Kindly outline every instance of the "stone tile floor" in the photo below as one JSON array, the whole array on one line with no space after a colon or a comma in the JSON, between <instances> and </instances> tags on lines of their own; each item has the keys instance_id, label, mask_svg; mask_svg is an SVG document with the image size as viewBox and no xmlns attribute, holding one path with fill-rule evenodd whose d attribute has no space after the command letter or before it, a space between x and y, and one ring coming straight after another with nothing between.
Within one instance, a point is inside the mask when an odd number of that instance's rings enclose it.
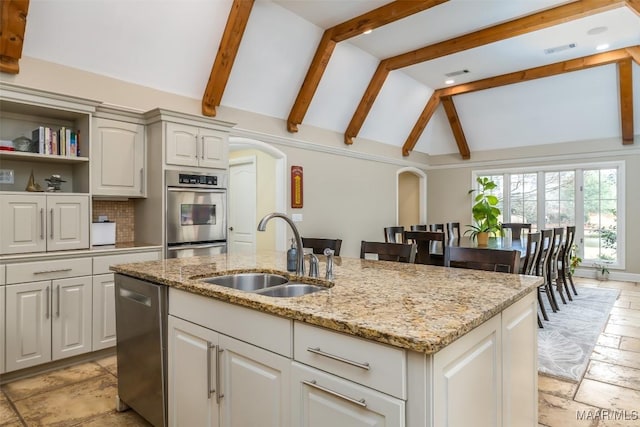
<instances>
[{"instance_id":1,"label":"stone tile floor","mask_svg":"<svg viewBox=\"0 0 640 427\"><path fill-rule=\"evenodd\" d=\"M576 383L539 375L539 425L551 427L605 427L640 426L640 285L636 283L577 279L578 285L618 288L621 293L609 317L608 322L592 354L590 363L583 379ZM1 386L0 396L0 426L86 426L97 427L120 426L150 426L133 411L118 413L114 410L117 385L116 356L112 356L16 381Z\"/></svg>"}]
</instances>

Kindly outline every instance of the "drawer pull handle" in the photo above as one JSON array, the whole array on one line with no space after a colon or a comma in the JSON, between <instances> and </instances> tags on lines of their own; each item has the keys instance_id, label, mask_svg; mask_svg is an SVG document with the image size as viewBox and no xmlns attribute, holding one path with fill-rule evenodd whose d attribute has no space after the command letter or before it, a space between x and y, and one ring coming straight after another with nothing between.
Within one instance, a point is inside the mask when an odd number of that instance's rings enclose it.
<instances>
[{"instance_id":1,"label":"drawer pull handle","mask_svg":"<svg viewBox=\"0 0 640 427\"><path fill-rule=\"evenodd\" d=\"M40 233L40 239L44 241L45 218L44 220L44 210L42 207L40 210L40 228L41 226Z\"/></svg>"},{"instance_id":2,"label":"drawer pull handle","mask_svg":"<svg viewBox=\"0 0 640 427\"><path fill-rule=\"evenodd\" d=\"M54 210L53 207L50 211L51 217L50 215L51 228L50 237L53 241L54 237Z\"/></svg>"},{"instance_id":3,"label":"drawer pull handle","mask_svg":"<svg viewBox=\"0 0 640 427\"><path fill-rule=\"evenodd\" d=\"M215 368L216 374L216 387L217 391L216 398L216 403L219 404L224 395L222 392L220 384L220 362L221 354L224 350L218 347L218 349L216 352L216 364Z\"/></svg>"},{"instance_id":4,"label":"drawer pull handle","mask_svg":"<svg viewBox=\"0 0 640 427\"><path fill-rule=\"evenodd\" d=\"M309 386L325 392L342 399L362 407L366 409L367 405L364 398L360 399L356 399L337 392L322 386L318 385L315 380L307 381L303 379L302 383Z\"/></svg>"},{"instance_id":5,"label":"drawer pull handle","mask_svg":"<svg viewBox=\"0 0 640 427\"><path fill-rule=\"evenodd\" d=\"M55 273L72 271L72 268L67 268L63 269L57 269L51 270L37 271L33 273L35 275L40 274Z\"/></svg>"},{"instance_id":6,"label":"drawer pull handle","mask_svg":"<svg viewBox=\"0 0 640 427\"><path fill-rule=\"evenodd\" d=\"M45 318L48 319L49 317L50 296L49 292L49 288L47 285L45 292L46 299L45 308Z\"/></svg>"},{"instance_id":7,"label":"drawer pull handle","mask_svg":"<svg viewBox=\"0 0 640 427\"><path fill-rule=\"evenodd\" d=\"M306 351L316 354L335 360L357 367L366 370L370 370L370 366L368 362L361 363L322 351L319 347L314 348L308 347Z\"/></svg>"},{"instance_id":8,"label":"drawer pull handle","mask_svg":"<svg viewBox=\"0 0 640 427\"><path fill-rule=\"evenodd\" d=\"M211 344L208 340L207 343L207 393L208 399L210 399L212 394L216 392L216 390L211 388L211 352L216 349L216 345Z\"/></svg>"}]
</instances>

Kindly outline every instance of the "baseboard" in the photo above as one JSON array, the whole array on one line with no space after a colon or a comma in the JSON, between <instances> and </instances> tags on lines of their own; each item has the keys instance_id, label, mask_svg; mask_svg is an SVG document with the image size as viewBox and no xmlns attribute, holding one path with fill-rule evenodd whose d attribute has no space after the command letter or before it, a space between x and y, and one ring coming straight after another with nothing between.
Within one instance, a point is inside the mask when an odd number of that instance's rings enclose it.
<instances>
[{"instance_id":1,"label":"baseboard","mask_svg":"<svg viewBox=\"0 0 640 427\"><path fill-rule=\"evenodd\" d=\"M640 274L633 273L629 273L622 271L611 270L609 276L609 280L620 281L636 282L640 282ZM576 277L595 279L595 272L593 269L577 268L574 275Z\"/></svg>"}]
</instances>

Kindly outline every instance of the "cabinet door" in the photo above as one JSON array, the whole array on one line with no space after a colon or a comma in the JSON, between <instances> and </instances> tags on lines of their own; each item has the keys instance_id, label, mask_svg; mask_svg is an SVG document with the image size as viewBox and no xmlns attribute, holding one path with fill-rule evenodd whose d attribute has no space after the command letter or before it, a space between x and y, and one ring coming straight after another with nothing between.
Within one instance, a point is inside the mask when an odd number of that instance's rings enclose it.
<instances>
[{"instance_id":1,"label":"cabinet door","mask_svg":"<svg viewBox=\"0 0 640 427\"><path fill-rule=\"evenodd\" d=\"M199 166L204 167L217 168L228 169L228 137L227 133L209 129L201 128L199 132L201 147Z\"/></svg>"},{"instance_id":2,"label":"cabinet door","mask_svg":"<svg viewBox=\"0 0 640 427\"><path fill-rule=\"evenodd\" d=\"M85 249L89 247L89 219L88 196L82 195L47 195L47 220L48 224L47 239L47 250L51 251L56 250Z\"/></svg>"},{"instance_id":3,"label":"cabinet door","mask_svg":"<svg viewBox=\"0 0 640 427\"><path fill-rule=\"evenodd\" d=\"M52 305L51 309L52 317L52 361L84 353L91 351L91 332L92 289L91 276L75 278L52 280Z\"/></svg>"},{"instance_id":4,"label":"cabinet door","mask_svg":"<svg viewBox=\"0 0 640 427\"><path fill-rule=\"evenodd\" d=\"M502 315L502 328L503 394L503 425L515 427L520 426L532 426L537 424L538 410L538 394L537 385L538 381L537 366L537 339L538 335L536 294L533 292L506 309Z\"/></svg>"},{"instance_id":5,"label":"cabinet door","mask_svg":"<svg viewBox=\"0 0 640 427\"><path fill-rule=\"evenodd\" d=\"M102 274L93 277L93 311L92 316L93 320L92 337L92 350L94 351L114 346L116 345L116 334L115 289L114 274Z\"/></svg>"},{"instance_id":6,"label":"cabinet door","mask_svg":"<svg viewBox=\"0 0 640 427\"><path fill-rule=\"evenodd\" d=\"M25 368L47 362L51 360L51 281L46 281L36 282L6 286L6 372Z\"/></svg>"},{"instance_id":7,"label":"cabinet door","mask_svg":"<svg viewBox=\"0 0 640 427\"><path fill-rule=\"evenodd\" d=\"M433 406L435 426L464 427L468 426L485 427L498 427L502 425L501 406L501 335L500 314L487 321L434 355Z\"/></svg>"},{"instance_id":8,"label":"cabinet door","mask_svg":"<svg viewBox=\"0 0 640 427\"><path fill-rule=\"evenodd\" d=\"M198 141L198 128L191 126L167 122L166 125L166 163L170 164L188 166L198 166L198 160L201 156Z\"/></svg>"},{"instance_id":9,"label":"cabinet door","mask_svg":"<svg viewBox=\"0 0 640 427\"><path fill-rule=\"evenodd\" d=\"M0 198L0 254L9 254L46 251L45 195L38 195L2 194Z\"/></svg>"},{"instance_id":10,"label":"cabinet door","mask_svg":"<svg viewBox=\"0 0 640 427\"><path fill-rule=\"evenodd\" d=\"M132 196L137 197L143 196L144 166L144 125L100 118L95 118L93 122L93 133L91 158L92 176L92 191L94 195Z\"/></svg>"},{"instance_id":11,"label":"cabinet door","mask_svg":"<svg viewBox=\"0 0 640 427\"><path fill-rule=\"evenodd\" d=\"M216 394L217 372L219 367L218 350L218 334L210 330L169 315L168 326L168 422L169 426L199 426L203 427L214 426L219 426L219 413ZM254 403L247 400L249 405Z\"/></svg>"},{"instance_id":12,"label":"cabinet door","mask_svg":"<svg viewBox=\"0 0 640 427\"><path fill-rule=\"evenodd\" d=\"M224 335L220 335L219 343L222 350L220 371L222 375L222 396L220 409L221 413L221 423L222 427L245 426L278 427L290 427L290 359L278 355L257 347L234 339Z\"/></svg>"},{"instance_id":13,"label":"cabinet door","mask_svg":"<svg viewBox=\"0 0 640 427\"><path fill-rule=\"evenodd\" d=\"M0 374L5 373L5 354L4 350L5 342L5 287L0 285L0 344L2 345L2 349L0 351ZM0 266L0 273L4 273L3 268L5 266ZM2 279L0 279L0 284L2 284Z\"/></svg>"},{"instance_id":14,"label":"cabinet door","mask_svg":"<svg viewBox=\"0 0 640 427\"><path fill-rule=\"evenodd\" d=\"M293 361L291 374L292 418L292 426L311 427L343 426L356 427L403 427L405 423L405 403L401 400L299 363Z\"/></svg>"}]
</instances>

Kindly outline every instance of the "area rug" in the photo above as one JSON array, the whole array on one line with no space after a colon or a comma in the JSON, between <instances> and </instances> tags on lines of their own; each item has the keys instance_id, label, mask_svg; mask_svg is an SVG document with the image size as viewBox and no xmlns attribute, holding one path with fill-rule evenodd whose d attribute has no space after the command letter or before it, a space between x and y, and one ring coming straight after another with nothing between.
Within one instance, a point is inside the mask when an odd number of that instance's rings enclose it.
<instances>
[{"instance_id":1,"label":"area rug","mask_svg":"<svg viewBox=\"0 0 640 427\"><path fill-rule=\"evenodd\" d=\"M560 310L553 314L545 294L541 296L549 317L549 321L542 321L544 328L538 330L538 369L540 373L577 382L580 381L586 369L590 356L597 341L606 324L610 312L617 298L619 291L615 289L610 289L583 287L577 287L578 296L573 295L573 301L568 301L566 305L559 301Z\"/></svg>"}]
</instances>

